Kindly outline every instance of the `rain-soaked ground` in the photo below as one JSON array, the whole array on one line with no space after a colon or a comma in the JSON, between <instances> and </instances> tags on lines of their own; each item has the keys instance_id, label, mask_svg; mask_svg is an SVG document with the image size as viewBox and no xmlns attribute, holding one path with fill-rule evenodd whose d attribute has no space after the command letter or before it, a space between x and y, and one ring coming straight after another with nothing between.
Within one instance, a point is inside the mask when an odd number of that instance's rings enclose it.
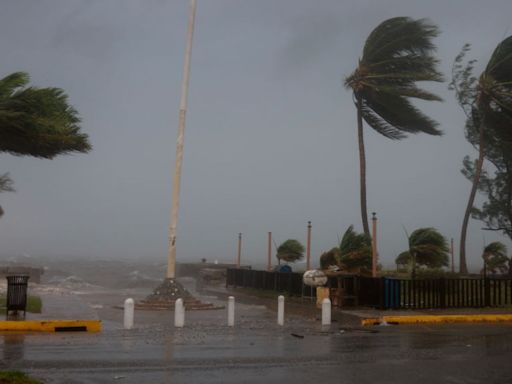
<instances>
[{"instance_id":1,"label":"rain-soaked ground","mask_svg":"<svg viewBox=\"0 0 512 384\"><path fill-rule=\"evenodd\" d=\"M111 307L121 303L127 292L92 292L78 296L55 296L53 310L72 301L81 302L82 309L94 312L103 322L103 331L97 334L77 333L33 334L4 334L0 336L1 369L21 369L48 383L281 383L286 382L311 383L512 383L512 324L472 324L417 326L398 326L359 328L349 321L336 322L328 329L322 329L316 316L288 316L284 327L277 327L275 313L261 305L237 303L237 321L235 329L226 327L226 310L187 312L185 329L175 329L172 325L173 313L168 311L154 312L136 312L136 329L122 330L122 311Z\"/></svg>"}]
</instances>

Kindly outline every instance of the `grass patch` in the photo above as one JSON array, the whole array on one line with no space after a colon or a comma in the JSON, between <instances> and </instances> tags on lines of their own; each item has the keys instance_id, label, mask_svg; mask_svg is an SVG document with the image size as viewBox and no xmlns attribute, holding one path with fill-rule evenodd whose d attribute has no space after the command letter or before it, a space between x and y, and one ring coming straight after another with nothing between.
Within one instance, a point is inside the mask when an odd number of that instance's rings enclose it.
<instances>
[{"instance_id":1,"label":"grass patch","mask_svg":"<svg viewBox=\"0 0 512 384\"><path fill-rule=\"evenodd\" d=\"M27 312L34 313L41 313L42 309L42 301L40 297L38 296L28 296L27 303ZM4 296L5 297L0 297L0 314L5 314L6 310L6 297ZM4 384L1 382L0 380L0 384Z\"/></svg>"},{"instance_id":2,"label":"grass patch","mask_svg":"<svg viewBox=\"0 0 512 384\"><path fill-rule=\"evenodd\" d=\"M0 371L0 384L42 384L42 382L31 378L25 374L21 372L15 371Z\"/></svg>"}]
</instances>

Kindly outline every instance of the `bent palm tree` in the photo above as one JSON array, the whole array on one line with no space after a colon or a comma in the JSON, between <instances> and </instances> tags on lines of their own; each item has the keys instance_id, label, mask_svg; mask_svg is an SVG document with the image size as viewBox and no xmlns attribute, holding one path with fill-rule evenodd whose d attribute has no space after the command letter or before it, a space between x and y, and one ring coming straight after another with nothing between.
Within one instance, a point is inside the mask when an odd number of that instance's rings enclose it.
<instances>
[{"instance_id":1,"label":"bent palm tree","mask_svg":"<svg viewBox=\"0 0 512 384\"><path fill-rule=\"evenodd\" d=\"M408 99L413 98L435 101L441 101L441 97L417 87L416 81L443 81L442 75L436 68L438 61L433 55L435 48L431 40L439 34L438 28L423 19L416 20L406 17L395 17L383 22L373 30L366 41L358 66L354 72L345 79L345 86L353 91L354 100L357 110L358 137L360 164L360 189L361 211L364 234L370 236L366 203L366 164L363 131L363 120L376 131L389 139L400 140L408 134L421 132L433 135L442 135L441 131L436 128L438 124L418 110Z\"/></svg>"},{"instance_id":2,"label":"bent palm tree","mask_svg":"<svg viewBox=\"0 0 512 384\"><path fill-rule=\"evenodd\" d=\"M343 236L339 247L341 255L340 260L345 267L349 269L361 267L371 269L372 265L372 260L371 237L363 233L359 233L355 232L352 225L346 230Z\"/></svg>"},{"instance_id":3,"label":"bent palm tree","mask_svg":"<svg viewBox=\"0 0 512 384\"><path fill-rule=\"evenodd\" d=\"M444 236L439 233L435 228L419 228L413 232L408 238L409 249L398 256L397 260L401 260L401 262L408 260L412 263L412 278L414 279L416 275L416 265L424 265L431 268L439 268L448 265L449 258L448 254L449 250L447 242Z\"/></svg>"},{"instance_id":4,"label":"bent palm tree","mask_svg":"<svg viewBox=\"0 0 512 384\"><path fill-rule=\"evenodd\" d=\"M482 172L483 164L488 145L501 145L505 141L512 142L512 36L508 36L496 47L485 69L478 79L472 75L474 60L469 61L464 67L461 63L469 48L469 44L465 45L460 54L456 57L452 72L451 89L455 90L457 99L467 116L466 129L466 135L471 143L478 148L479 155L474 168L473 183L462 223L460 241L460 273L467 273L466 250L466 241L468 224Z\"/></svg>"},{"instance_id":5,"label":"bent palm tree","mask_svg":"<svg viewBox=\"0 0 512 384\"><path fill-rule=\"evenodd\" d=\"M51 159L57 155L75 152L88 152L91 148L86 134L80 132L78 112L68 104L67 95L60 88L43 88L27 87L29 80L28 74L21 72L17 72L0 79L0 152L4 152L19 156L28 156ZM7 174L0 175L0 192L13 191L12 181ZM0 217L4 212L0 206Z\"/></svg>"},{"instance_id":6,"label":"bent palm tree","mask_svg":"<svg viewBox=\"0 0 512 384\"><path fill-rule=\"evenodd\" d=\"M64 154L72 152L88 152L91 148L86 135L80 132L78 112L67 103L67 95L60 88L41 88L27 87L29 76L22 72L17 72L0 79L0 152L5 152L15 155L25 155L50 159L59 154Z\"/></svg>"}]
</instances>

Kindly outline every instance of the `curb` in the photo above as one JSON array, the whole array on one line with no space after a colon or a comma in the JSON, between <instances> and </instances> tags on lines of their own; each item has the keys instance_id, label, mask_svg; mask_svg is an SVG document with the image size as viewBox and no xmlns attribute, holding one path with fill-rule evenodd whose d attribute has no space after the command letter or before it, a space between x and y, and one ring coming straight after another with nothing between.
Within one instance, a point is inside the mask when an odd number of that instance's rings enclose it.
<instances>
[{"instance_id":1,"label":"curb","mask_svg":"<svg viewBox=\"0 0 512 384\"><path fill-rule=\"evenodd\" d=\"M408 316L384 316L380 318L370 318L362 319L360 323L364 326L373 325L378 325L382 323L395 324L410 324L433 323L463 323L486 322L503 322L512 321L512 314L482 314L478 315L430 315Z\"/></svg>"},{"instance_id":2,"label":"curb","mask_svg":"<svg viewBox=\"0 0 512 384\"><path fill-rule=\"evenodd\" d=\"M27 321L0 321L0 331L23 331L46 332L101 332L101 320L29 320Z\"/></svg>"}]
</instances>

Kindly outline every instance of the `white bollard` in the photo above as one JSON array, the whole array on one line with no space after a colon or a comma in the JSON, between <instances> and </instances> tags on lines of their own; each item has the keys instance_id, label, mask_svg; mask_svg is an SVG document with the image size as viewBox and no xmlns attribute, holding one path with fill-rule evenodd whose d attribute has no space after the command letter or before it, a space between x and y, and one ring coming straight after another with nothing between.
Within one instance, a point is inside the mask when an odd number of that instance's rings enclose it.
<instances>
[{"instance_id":1,"label":"white bollard","mask_svg":"<svg viewBox=\"0 0 512 384\"><path fill-rule=\"evenodd\" d=\"M233 327L235 323L235 299L233 296L229 296L228 301L228 325L229 327Z\"/></svg>"},{"instance_id":2,"label":"white bollard","mask_svg":"<svg viewBox=\"0 0 512 384\"><path fill-rule=\"evenodd\" d=\"M326 298L322 300L322 326L325 325L330 325L331 323L331 303L330 299Z\"/></svg>"},{"instance_id":3,"label":"white bollard","mask_svg":"<svg viewBox=\"0 0 512 384\"><path fill-rule=\"evenodd\" d=\"M278 302L277 321L278 325L283 326L284 324L284 308L285 300L284 296L280 295L279 297L278 295Z\"/></svg>"},{"instance_id":4,"label":"white bollard","mask_svg":"<svg viewBox=\"0 0 512 384\"><path fill-rule=\"evenodd\" d=\"M185 309L183 303L183 299L180 298L175 301L175 318L174 323L175 321L175 327L179 328L184 327L185 319Z\"/></svg>"},{"instance_id":5,"label":"white bollard","mask_svg":"<svg viewBox=\"0 0 512 384\"><path fill-rule=\"evenodd\" d=\"M124 328L127 329L132 329L134 324L134 300L131 298L129 298L124 301Z\"/></svg>"}]
</instances>

